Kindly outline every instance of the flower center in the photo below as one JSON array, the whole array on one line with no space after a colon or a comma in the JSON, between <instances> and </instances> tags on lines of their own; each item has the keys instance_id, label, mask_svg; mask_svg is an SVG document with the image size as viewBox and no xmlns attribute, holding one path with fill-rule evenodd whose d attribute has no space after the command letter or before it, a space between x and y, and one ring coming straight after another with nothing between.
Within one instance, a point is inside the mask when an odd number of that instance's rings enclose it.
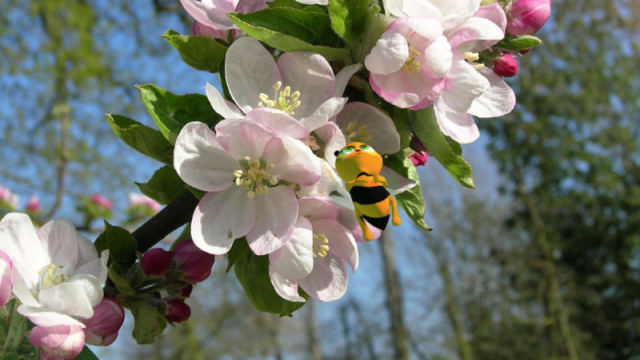
<instances>
[{"instance_id":1,"label":"flower center","mask_svg":"<svg viewBox=\"0 0 640 360\"><path fill-rule=\"evenodd\" d=\"M479 60L479 55L478 53L470 52L465 52L463 55L464 59L469 62L473 62Z\"/></svg>"},{"instance_id":2,"label":"flower center","mask_svg":"<svg viewBox=\"0 0 640 360\"><path fill-rule=\"evenodd\" d=\"M323 234L314 232L313 235L313 257L324 257L326 256L329 249L327 237Z\"/></svg>"},{"instance_id":3,"label":"flower center","mask_svg":"<svg viewBox=\"0 0 640 360\"><path fill-rule=\"evenodd\" d=\"M408 58L405 62L401 68L407 74L416 72L420 70L420 63L414 59L422 54L416 50L411 46L410 45L408 49L409 51Z\"/></svg>"},{"instance_id":4,"label":"flower center","mask_svg":"<svg viewBox=\"0 0 640 360\"><path fill-rule=\"evenodd\" d=\"M353 121L348 124L347 128L342 130L345 137L347 143L354 142L367 142L372 138L371 134L367 132L367 125L363 125L358 128L358 121Z\"/></svg>"},{"instance_id":5,"label":"flower center","mask_svg":"<svg viewBox=\"0 0 640 360\"><path fill-rule=\"evenodd\" d=\"M239 160L242 169L234 171L235 180L234 180L237 186L245 186L247 193L247 197L251 199L257 194L260 195L268 193L268 186L274 186L278 183L278 179L274 176L271 176L267 171L275 168L276 167L272 164L267 165L267 161L264 157L254 160L248 157Z\"/></svg>"},{"instance_id":6,"label":"flower center","mask_svg":"<svg viewBox=\"0 0 640 360\"><path fill-rule=\"evenodd\" d=\"M301 95L299 91L291 92L291 88L289 86L285 86L283 90L279 90L282 88L282 81L277 81L273 86L275 93L274 100L270 100L268 95L264 93L259 93L260 102L258 103L258 107L266 107L280 110L290 115L296 114L293 111L300 106L301 102L299 99Z\"/></svg>"},{"instance_id":7,"label":"flower center","mask_svg":"<svg viewBox=\"0 0 640 360\"><path fill-rule=\"evenodd\" d=\"M67 274L63 273L64 265L59 265L49 264L39 271L38 270L39 278L38 284L36 284L36 291L38 292L49 289L57 285L67 282L71 276Z\"/></svg>"}]
</instances>

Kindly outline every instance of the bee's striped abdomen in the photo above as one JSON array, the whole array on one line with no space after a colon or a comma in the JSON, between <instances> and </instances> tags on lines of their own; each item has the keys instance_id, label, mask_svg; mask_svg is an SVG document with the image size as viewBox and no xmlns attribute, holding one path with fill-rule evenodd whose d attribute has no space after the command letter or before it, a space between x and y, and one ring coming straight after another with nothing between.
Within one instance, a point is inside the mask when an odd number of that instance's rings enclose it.
<instances>
[{"instance_id":1,"label":"bee's striped abdomen","mask_svg":"<svg viewBox=\"0 0 640 360\"><path fill-rule=\"evenodd\" d=\"M352 198L353 202L360 204L365 205L375 204L384 200L388 198L390 194L383 186L367 187L358 186L354 186L349 192Z\"/></svg>"}]
</instances>

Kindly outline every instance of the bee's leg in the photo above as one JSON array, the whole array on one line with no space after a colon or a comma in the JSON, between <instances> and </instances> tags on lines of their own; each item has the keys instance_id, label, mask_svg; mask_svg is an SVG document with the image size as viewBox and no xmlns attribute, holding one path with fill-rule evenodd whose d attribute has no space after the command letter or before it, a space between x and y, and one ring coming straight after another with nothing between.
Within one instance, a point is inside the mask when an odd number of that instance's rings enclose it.
<instances>
[{"instance_id":1,"label":"bee's leg","mask_svg":"<svg viewBox=\"0 0 640 360\"><path fill-rule=\"evenodd\" d=\"M392 213L392 224L395 226L401 225L402 223L398 213L398 210L396 201L392 194L391 196L390 194L389 199L391 203Z\"/></svg>"},{"instance_id":2,"label":"bee's leg","mask_svg":"<svg viewBox=\"0 0 640 360\"><path fill-rule=\"evenodd\" d=\"M373 235L364 221L362 217L363 213L359 211L358 207L356 207L355 210L357 220L361 228L363 235L363 236L366 241L370 241L373 240Z\"/></svg>"}]
</instances>

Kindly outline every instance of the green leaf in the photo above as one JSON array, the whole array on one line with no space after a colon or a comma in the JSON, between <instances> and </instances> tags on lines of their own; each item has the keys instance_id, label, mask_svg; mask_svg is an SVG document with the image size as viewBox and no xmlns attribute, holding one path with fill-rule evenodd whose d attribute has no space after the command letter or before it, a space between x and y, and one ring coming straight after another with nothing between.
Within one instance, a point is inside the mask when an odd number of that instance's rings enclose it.
<instances>
[{"instance_id":1,"label":"green leaf","mask_svg":"<svg viewBox=\"0 0 640 360\"><path fill-rule=\"evenodd\" d=\"M451 147L439 127L432 108L429 108L412 112L411 127L414 132L429 151L459 183L466 187L474 189L472 169L466 161L460 156L461 150L455 149Z\"/></svg>"},{"instance_id":2,"label":"green leaf","mask_svg":"<svg viewBox=\"0 0 640 360\"><path fill-rule=\"evenodd\" d=\"M410 114L408 109L403 109L395 108L393 121L398 132L400 136L400 150L406 149L409 145L412 137L412 132L410 126Z\"/></svg>"},{"instance_id":3,"label":"green leaf","mask_svg":"<svg viewBox=\"0 0 640 360\"><path fill-rule=\"evenodd\" d=\"M108 248L110 259L122 265L127 267L134 263L136 259L135 252L137 249L137 243L131 233L125 229L120 227L114 226L105 221L105 229L102 234L99 235L94 244L98 252L99 253Z\"/></svg>"},{"instance_id":4,"label":"green leaf","mask_svg":"<svg viewBox=\"0 0 640 360\"><path fill-rule=\"evenodd\" d=\"M269 8L291 8L298 9L302 11L313 12L319 12L325 14L327 13L326 8L322 6L318 5L309 5L303 4L295 0L277 0L267 3Z\"/></svg>"},{"instance_id":5,"label":"green leaf","mask_svg":"<svg viewBox=\"0 0 640 360\"><path fill-rule=\"evenodd\" d=\"M75 356L74 360L97 360L99 359L89 348L86 344L80 354L76 357Z\"/></svg>"},{"instance_id":6,"label":"green leaf","mask_svg":"<svg viewBox=\"0 0 640 360\"><path fill-rule=\"evenodd\" d=\"M235 263L239 260L245 257L251 250L245 238L244 237L235 240L231 248L227 254L228 265L226 271L229 272Z\"/></svg>"},{"instance_id":7,"label":"green leaf","mask_svg":"<svg viewBox=\"0 0 640 360\"><path fill-rule=\"evenodd\" d=\"M135 295L135 291L129 282L125 278L122 274L122 268L119 264L114 262L110 265L109 270L109 278L115 285L117 290L121 293L125 295Z\"/></svg>"},{"instance_id":8,"label":"green leaf","mask_svg":"<svg viewBox=\"0 0 640 360\"><path fill-rule=\"evenodd\" d=\"M161 36L165 39L179 52L180 56L185 63L198 70L206 71L214 73L218 72L218 65L220 60L224 58L228 47L213 39L202 36L184 36L173 30L168 30Z\"/></svg>"},{"instance_id":9,"label":"green leaf","mask_svg":"<svg viewBox=\"0 0 640 360\"><path fill-rule=\"evenodd\" d=\"M249 35L275 48L285 52L300 51L310 51L320 54L330 61L349 57L349 51L343 47L342 40L332 31L329 15L317 12L309 12L296 9L276 7L249 14L229 13L228 15L234 23Z\"/></svg>"},{"instance_id":10,"label":"green leaf","mask_svg":"<svg viewBox=\"0 0 640 360\"><path fill-rule=\"evenodd\" d=\"M459 156L462 156L462 148L460 144L454 140L447 136L445 136L445 139L451 148L454 153Z\"/></svg>"},{"instance_id":11,"label":"green leaf","mask_svg":"<svg viewBox=\"0 0 640 360\"><path fill-rule=\"evenodd\" d=\"M416 182L416 186L411 189L399 194L395 196L398 203L415 223L424 230L430 231L433 229L428 226L424 219L426 207L421 191L420 180L416 168L408 157L411 150L407 149L403 152L400 152L386 157L385 164L402 176Z\"/></svg>"},{"instance_id":12,"label":"green leaf","mask_svg":"<svg viewBox=\"0 0 640 360\"><path fill-rule=\"evenodd\" d=\"M520 51L530 49L538 45L542 44L542 40L534 36L528 35L522 35L524 36L512 37L507 37L500 41L495 46L506 50L513 51Z\"/></svg>"},{"instance_id":13,"label":"green leaf","mask_svg":"<svg viewBox=\"0 0 640 360\"><path fill-rule=\"evenodd\" d=\"M155 171L155 172L147 183L136 183L141 192L145 195L155 200L161 204L165 205L171 202L187 190L188 188L179 176L176 171L172 166L166 165Z\"/></svg>"},{"instance_id":14,"label":"green leaf","mask_svg":"<svg viewBox=\"0 0 640 360\"><path fill-rule=\"evenodd\" d=\"M140 89L144 105L154 120L160 131L167 140L173 145L176 138L183 126L190 122L197 121L205 123L212 129L223 118L213 110L206 96L198 94L188 94L179 96L171 93L154 85L138 85L137 88Z\"/></svg>"},{"instance_id":15,"label":"green leaf","mask_svg":"<svg viewBox=\"0 0 640 360\"><path fill-rule=\"evenodd\" d=\"M354 42L358 40L362 34L368 13L369 1L355 0L329 0L328 8L332 27L336 34L348 41Z\"/></svg>"},{"instance_id":16,"label":"green leaf","mask_svg":"<svg viewBox=\"0 0 640 360\"><path fill-rule=\"evenodd\" d=\"M268 256L257 256L250 252L242 258L235 262L234 269L236 276L243 288L248 298L255 308L261 311L266 312L289 316L295 311L303 306L305 302L292 302L282 299L276 292L271 283L269 275L269 261ZM308 294L300 294L308 300Z\"/></svg>"},{"instance_id":17,"label":"green leaf","mask_svg":"<svg viewBox=\"0 0 640 360\"><path fill-rule=\"evenodd\" d=\"M137 151L154 159L167 164L172 164L173 160L173 146L163 137L162 133L157 130L148 127L134 120L121 115L111 114L106 114L109 124L116 135L118 135L122 141Z\"/></svg>"},{"instance_id":18,"label":"green leaf","mask_svg":"<svg viewBox=\"0 0 640 360\"><path fill-rule=\"evenodd\" d=\"M13 353L1 354L0 355L0 360L18 360L19 358L19 354L14 352Z\"/></svg>"},{"instance_id":19,"label":"green leaf","mask_svg":"<svg viewBox=\"0 0 640 360\"><path fill-rule=\"evenodd\" d=\"M157 309L145 301L132 301L126 303L131 311L134 318L134 328L132 334L137 343L141 345L146 344L151 344L155 342L155 337L161 333L165 329L167 324L161 314L159 314Z\"/></svg>"},{"instance_id":20,"label":"green leaf","mask_svg":"<svg viewBox=\"0 0 640 360\"><path fill-rule=\"evenodd\" d=\"M19 314L17 310L19 303L15 298L5 305L10 314L9 325L5 341L3 345L3 349L9 352L12 352L17 350L22 342L25 338L25 334L27 331L27 319L23 315Z\"/></svg>"}]
</instances>

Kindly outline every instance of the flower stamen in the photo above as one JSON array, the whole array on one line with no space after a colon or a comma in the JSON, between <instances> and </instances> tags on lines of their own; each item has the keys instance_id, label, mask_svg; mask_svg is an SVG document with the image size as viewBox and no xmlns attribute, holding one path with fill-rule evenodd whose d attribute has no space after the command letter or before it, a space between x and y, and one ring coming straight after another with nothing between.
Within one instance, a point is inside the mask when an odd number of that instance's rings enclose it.
<instances>
[{"instance_id":1,"label":"flower stamen","mask_svg":"<svg viewBox=\"0 0 640 360\"><path fill-rule=\"evenodd\" d=\"M411 46L410 45L408 49L409 55L408 53L408 58L405 62L401 68L404 72L408 74L416 72L420 70L421 68L419 61L418 61L414 59L422 54L416 50Z\"/></svg>"},{"instance_id":2,"label":"flower stamen","mask_svg":"<svg viewBox=\"0 0 640 360\"><path fill-rule=\"evenodd\" d=\"M53 287L68 282L71 276L62 272L65 266L59 265L49 264L39 271L38 270L39 278L38 284L36 284L36 292L49 289Z\"/></svg>"},{"instance_id":3,"label":"flower stamen","mask_svg":"<svg viewBox=\"0 0 640 360\"><path fill-rule=\"evenodd\" d=\"M362 142L366 143L373 138L371 134L367 132L367 125L363 125L358 128L358 121L353 121L348 124L346 128L342 130L345 137L347 143L354 142Z\"/></svg>"},{"instance_id":4,"label":"flower stamen","mask_svg":"<svg viewBox=\"0 0 640 360\"><path fill-rule=\"evenodd\" d=\"M247 192L247 197L251 199L256 195L268 194L268 186L274 186L278 184L278 180L276 176L271 176L267 170L271 170L275 168L275 164L268 164L265 158L263 157L253 160L246 156L245 158L238 160L242 168L233 172L235 178L234 181L237 186L244 186Z\"/></svg>"},{"instance_id":5,"label":"flower stamen","mask_svg":"<svg viewBox=\"0 0 640 360\"><path fill-rule=\"evenodd\" d=\"M290 115L295 114L294 110L300 106L301 102L299 99L301 95L299 91L291 92L291 88L286 85L282 91L282 81L277 81L273 86L275 93L275 100L271 100L267 94L261 92L259 95L260 102L258 103L258 107L265 107L278 109Z\"/></svg>"},{"instance_id":6,"label":"flower stamen","mask_svg":"<svg viewBox=\"0 0 640 360\"><path fill-rule=\"evenodd\" d=\"M313 257L325 257L327 254L329 249L328 242L329 242L327 238L324 234L320 233L315 233L314 231L313 236Z\"/></svg>"}]
</instances>

